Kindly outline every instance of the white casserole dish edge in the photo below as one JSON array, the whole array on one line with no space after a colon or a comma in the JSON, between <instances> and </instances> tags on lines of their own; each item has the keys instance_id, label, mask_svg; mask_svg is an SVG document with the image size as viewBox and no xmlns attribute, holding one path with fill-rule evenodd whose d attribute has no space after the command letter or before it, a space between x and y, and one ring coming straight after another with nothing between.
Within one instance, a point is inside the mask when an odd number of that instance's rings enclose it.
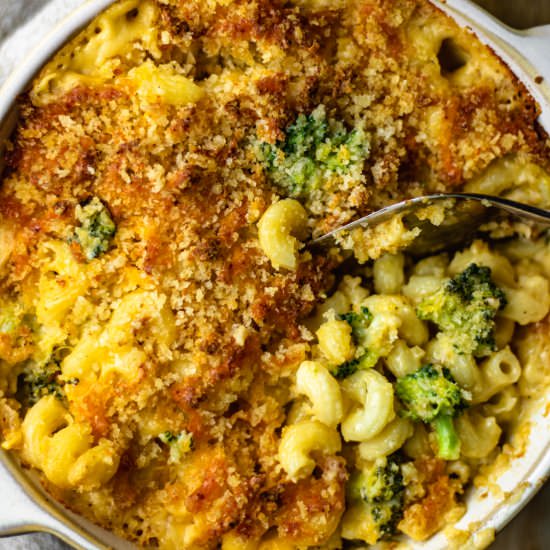
<instances>
[{"instance_id":1,"label":"white casserole dish edge","mask_svg":"<svg viewBox=\"0 0 550 550\"><path fill-rule=\"evenodd\" d=\"M0 503L0 537L36 531L51 532L76 548L90 549L103 548L132 548L132 545L69 512L43 492L35 477L21 469L14 458L0 450L0 485L4 493ZM479 38L496 52L526 86L541 107L540 125L550 134L550 26L537 27L524 31L518 31L508 27L468 0L431 0L463 26L471 28ZM513 462L509 470L499 478L499 484L507 497L503 500L479 491L469 497L467 513L454 527L472 532L472 541L478 540L482 544L488 529L500 530L522 509L544 483L550 474L550 418L545 412L547 402L543 402L532 418L533 428L525 454ZM59 23L40 43L11 75L0 89L0 143L4 143L13 130L17 116L15 105L15 98L25 90L33 77L55 52L114 0L88 0L78 9ZM427 550L442 550L449 547L449 540L440 533L424 543L412 545Z\"/></svg>"}]
</instances>

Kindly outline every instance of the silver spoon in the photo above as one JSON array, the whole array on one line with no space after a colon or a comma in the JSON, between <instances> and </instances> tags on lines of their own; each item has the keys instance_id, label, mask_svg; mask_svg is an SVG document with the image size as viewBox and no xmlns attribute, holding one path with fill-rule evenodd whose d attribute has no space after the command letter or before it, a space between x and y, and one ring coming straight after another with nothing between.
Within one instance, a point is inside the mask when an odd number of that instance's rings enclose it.
<instances>
[{"instance_id":1,"label":"silver spoon","mask_svg":"<svg viewBox=\"0 0 550 550\"><path fill-rule=\"evenodd\" d=\"M373 227L397 215L401 215L406 228L411 229L417 227L422 231L410 244L405 247L406 251L415 255L422 255L456 247L470 240L482 224L486 223L504 211L520 218L550 227L550 211L496 196L471 193L438 193L405 200L381 209L312 240L307 244L314 246L329 246L334 244L337 238L349 233L352 229ZM419 211L433 205L449 203L449 199L456 199L452 205L445 204L445 220L439 225L433 225L428 219L419 219L416 215Z\"/></svg>"}]
</instances>

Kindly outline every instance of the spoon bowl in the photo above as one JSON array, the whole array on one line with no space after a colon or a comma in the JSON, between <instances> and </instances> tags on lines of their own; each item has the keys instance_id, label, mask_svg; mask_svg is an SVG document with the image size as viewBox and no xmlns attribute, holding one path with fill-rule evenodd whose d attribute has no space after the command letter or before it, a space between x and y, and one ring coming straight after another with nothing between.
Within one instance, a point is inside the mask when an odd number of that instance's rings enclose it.
<instances>
[{"instance_id":1,"label":"spoon bowl","mask_svg":"<svg viewBox=\"0 0 550 550\"><path fill-rule=\"evenodd\" d=\"M372 228L396 216L400 216L408 230L420 229L417 237L402 248L413 256L418 256L458 247L465 244L472 239L481 226L506 213L523 220L550 227L550 211L530 205L495 196L472 193L439 193L408 199L385 207L309 241L308 246L332 246L354 230ZM429 210L434 207L443 209L437 217L430 215ZM435 221L443 213L442 219Z\"/></svg>"}]
</instances>

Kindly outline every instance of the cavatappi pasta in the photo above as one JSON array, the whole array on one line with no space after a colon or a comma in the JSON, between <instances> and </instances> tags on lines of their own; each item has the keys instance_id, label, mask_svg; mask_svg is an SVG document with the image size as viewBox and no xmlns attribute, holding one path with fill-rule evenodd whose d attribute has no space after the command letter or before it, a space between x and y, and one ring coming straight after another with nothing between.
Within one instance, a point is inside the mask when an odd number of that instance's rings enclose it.
<instances>
[{"instance_id":1,"label":"cavatappi pasta","mask_svg":"<svg viewBox=\"0 0 550 550\"><path fill-rule=\"evenodd\" d=\"M396 537L424 540L464 513L466 491L525 427L525 404L547 394L549 381L550 249L545 234L526 224L503 219L462 251L413 260L399 250L418 235L400 217L346 240L358 261L338 247L323 251L306 246L307 240L392 202L432 192L463 189L495 194L550 207L549 142L537 122L538 106L506 66L469 31L461 28L425 0L280 1L276 0L118 0L53 57L19 101L21 118L5 153L6 165L0 190L0 437L2 448L39 473L46 490L72 510L140 546L182 550L334 549L390 542Z\"/></svg>"}]
</instances>

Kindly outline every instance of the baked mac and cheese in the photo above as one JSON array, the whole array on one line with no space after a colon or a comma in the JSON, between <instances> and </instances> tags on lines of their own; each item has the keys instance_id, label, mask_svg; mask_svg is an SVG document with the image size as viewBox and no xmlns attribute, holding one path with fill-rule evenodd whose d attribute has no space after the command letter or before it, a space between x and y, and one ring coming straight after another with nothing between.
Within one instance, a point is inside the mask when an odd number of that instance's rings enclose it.
<instances>
[{"instance_id":1,"label":"baked mac and cheese","mask_svg":"<svg viewBox=\"0 0 550 550\"><path fill-rule=\"evenodd\" d=\"M278 1L274 0L118 0L49 61L19 103L21 119L6 149L6 165L0 190L0 428L2 447L38 472L47 491L72 510L140 546L182 549L333 549L408 538L424 540L460 517L466 507L465 490L487 475L494 460L515 455L511 435L525 430L525 404L548 391L550 248L538 228L504 219L462 250L412 259L400 247L417 236L400 217L349 242L358 260L339 247L320 250L305 245L309 239L392 202L430 192L463 189L503 195L548 207L550 202L549 141L537 123L538 107L525 88L491 51L426 0Z\"/></svg>"}]
</instances>

